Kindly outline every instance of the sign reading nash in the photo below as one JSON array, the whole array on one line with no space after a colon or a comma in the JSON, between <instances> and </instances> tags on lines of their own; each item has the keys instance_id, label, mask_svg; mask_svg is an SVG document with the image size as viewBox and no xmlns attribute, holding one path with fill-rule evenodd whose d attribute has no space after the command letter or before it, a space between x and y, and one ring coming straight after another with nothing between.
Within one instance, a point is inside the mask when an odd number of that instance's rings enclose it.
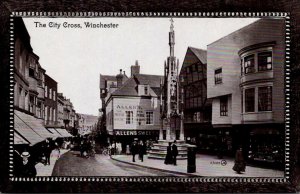
<instances>
[{"instance_id":1,"label":"sign reading nash","mask_svg":"<svg viewBox=\"0 0 300 194\"><path fill-rule=\"evenodd\" d=\"M148 130L115 130L115 135L124 136L134 136L139 135L137 136L142 135L158 135L159 133L159 131L157 130L150 130L152 131Z\"/></svg>"}]
</instances>

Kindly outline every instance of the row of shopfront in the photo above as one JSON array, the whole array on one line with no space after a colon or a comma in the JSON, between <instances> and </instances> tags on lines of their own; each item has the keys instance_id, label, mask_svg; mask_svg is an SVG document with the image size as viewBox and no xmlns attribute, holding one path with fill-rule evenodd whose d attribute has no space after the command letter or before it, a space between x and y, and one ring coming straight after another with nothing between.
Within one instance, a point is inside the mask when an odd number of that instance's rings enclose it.
<instances>
[{"instance_id":1,"label":"row of shopfront","mask_svg":"<svg viewBox=\"0 0 300 194\"><path fill-rule=\"evenodd\" d=\"M185 132L186 142L197 145L198 153L209 154L213 154L219 156L229 156L234 157L237 149L242 148L244 156L250 162L260 164L273 165L281 167L284 161L284 151L285 129L284 124L267 124L245 125L239 125L225 126L217 128L213 128L212 126L207 124L203 125L199 124L190 125L186 123Z\"/></svg>"},{"instance_id":2,"label":"row of shopfront","mask_svg":"<svg viewBox=\"0 0 300 194\"><path fill-rule=\"evenodd\" d=\"M61 128L45 128L43 124L43 120L37 118L29 114L16 110L14 110L14 156L17 161L20 154L25 151L29 152L31 156L31 159L37 162L42 155L42 147L46 140L47 139L51 141L56 143L61 146L65 140L73 136L65 129Z\"/></svg>"},{"instance_id":3,"label":"row of shopfront","mask_svg":"<svg viewBox=\"0 0 300 194\"><path fill-rule=\"evenodd\" d=\"M198 153L205 154L214 155L217 157L221 157L225 156L230 157L234 157L237 149L241 147L243 148L243 153L248 162L262 165L282 167L284 156L284 125L274 124L246 125L240 125L217 128L213 128L210 124L200 125L202 126L197 125L185 124L185 138L186 142L197 146ZM125 153L127 145L130 145L136 139L151 143L156 142L159 138L159 129L154 130L114 130L113 134L109 136L109 143L120 142L122 146L122 152Z\"/></svg>"}]
</instances>

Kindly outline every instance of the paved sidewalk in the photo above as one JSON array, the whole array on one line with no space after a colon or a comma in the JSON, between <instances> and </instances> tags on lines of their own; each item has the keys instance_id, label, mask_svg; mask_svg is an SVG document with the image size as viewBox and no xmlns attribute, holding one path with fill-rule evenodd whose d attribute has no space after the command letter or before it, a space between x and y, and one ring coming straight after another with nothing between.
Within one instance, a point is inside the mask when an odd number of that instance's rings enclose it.
<instances>
[{"instance_id":1,"label":"paved sidewalk","mask_svg":"<svg viewBox=\"0 0 300 194\"><path fill-rule=\"evenodd\" d=\"M53 150L50 157L50 165L45 165L41 163L36 164L37 176L51 176L52 174L53 169L55 164L58 159L57 156L58 156L58 152L55 150ZM65 149L60 149L60 154L61 156L67 152L70 151Z\"/></svg>"},{"instance_id":2,"label":"paved sidewalk","mask_svg":"<svg viewBox=\"0 0 300 194\"><path fill-rule=\"evenodd\" d=\"M113 155L111 158L120 162L123 162L148 168L159 169L164 171L175 172L182 174L185 174L191 176L202 176L235 177L277 177L281 178L284 177L284 172L279 170L267 169L262 168L258 167L246 166L246 172L242 174L237 174L232 168L234 164L234 160L231 158L218 159L216 156L204 155L197 154L196 159L196 173L187 173L187 160L177 160L177 166L171 165L165 165L164 160L152 159L148 159L146 155L144 158L144 163L137 159L136 158L136 162L132 162L132 155ZM138 158L138 156L135 157Z\"/></svg>"}]
</instances>

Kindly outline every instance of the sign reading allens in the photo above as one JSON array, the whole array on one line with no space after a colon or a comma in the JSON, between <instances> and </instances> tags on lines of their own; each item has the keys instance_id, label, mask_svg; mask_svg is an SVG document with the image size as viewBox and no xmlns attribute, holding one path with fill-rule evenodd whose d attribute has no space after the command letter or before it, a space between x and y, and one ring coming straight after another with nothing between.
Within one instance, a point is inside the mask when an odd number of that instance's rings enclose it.
<instances>
[{"instance_id":1,"label":"sign reading allens","mask_svg":"<svg viewBox=\"0 0 300 194\"><path fill-rule=\"evenodd\" d=\"M159 130L114 130L114 134L116 135L123 136L141 136L145 135L148 136L153 135L157 135L159 134Z\"/></svg>"}]
</instances>

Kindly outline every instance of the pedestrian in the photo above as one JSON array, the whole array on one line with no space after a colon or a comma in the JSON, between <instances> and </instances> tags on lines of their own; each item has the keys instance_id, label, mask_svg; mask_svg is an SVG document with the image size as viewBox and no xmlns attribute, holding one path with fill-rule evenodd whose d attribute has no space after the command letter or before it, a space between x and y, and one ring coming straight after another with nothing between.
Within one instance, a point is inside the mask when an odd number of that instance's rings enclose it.
<instances>
[{"instance_id":1,"label":"pedestrian","mask_svg":"<svg viewBox=\"0 0 300 194\"><path fill-rule=\"evenodd\" d=\"M132 161L135 162L135 155L137 154L138 150L137 140L135 139L132 144L131 147Z\"/></svg>"},{"instance_id":2,"label":"pedestrian","mask_svg":"<svg viewBox=\"0 0 300 194\"><path fill-rule=\"evenodd\" d=\"M126 155L129 155L130 153L130 146L128 145L126 145Z\"/></svg>"},{"instance_id":3,"label":"pedestrian","mask_svg":"<svg viewBox=\"0 0 300 194\"><path fill-rule=\"evenodd\" d=\"M55 148L57 159L57 161L60 157L60 147L58 143L59 142L55 142Z\"/></svg>"},{"instance_id":4,"label":"pedestrian","mask_svg":"<svg viewBox=\"0 0 300 194\"><path fill-rule=\"evenodd\" d=\"M44 155L46 160L45 165L50 165L50 157L52 150L52 148L49 140L47 139L45 140L44 151Z\"/></svg>"},{"instance_id":5,"label":"pedestrian","mask_svg":"<svg viewBox=\"0 0 300 194\"><path fill-rule=\"evenodd\" d=\"M172 146L171 148L172 143L170 141L169 144L167 147L167 152L164 163L167 164L167 165L172 163Z\"/></svg>"},{"instance_id":6,"label":"pedestrian","mask_svg":"<svg viewBox=\"0 0 300 194\"><path fill-rule=\"evenodd\" d=\"M28 158L30 158L30 153L26 151L25 151L19 156L21 156L23 161L22 162L20 167L19 168L18 172L18 176L23 177L35 177L37 173L34 162Z\"/></svg>"},{"instance_id":7,"label":"pedestrian","mask_svg":"<svg viewBox=\"0 0 300 194\"><path fill-rule=\"evenodd\" d=\"M243 155L242 147L240 147L236 152L235 159L235 163L233 167L233 170L237 172L239 174L241 174L241 172L245 172L246 165Z\"/></svg>"},{"instance_id":8,"label":"pedestrian","mask_svg":"<svg viewBox=\"0 0 300 194\"><path fill-rule=\"evenodd\" d=\"M143 157L146 152L146 147L142 140L141 140L138 146L139 158L141 161L142 163L143 161Z\"/></svg>"},{"instance_id":9,"label":"pedestrian","mask_svg":"<svg viewBox=\"0 0 300 194\"><path fill-rule=\"evenodd\" d=\"M80 155L82 158L84 154L85 144L84 140L81 140L80 145Z\"/></svg>"},{"instance_id":10,"label":"pedestrian","mask_svg":"<svg viewBox=\"0 0 300 194\"><path fill-rule=\"evenodd\" d=\"M174 165L177 165L177 161L178 149L176 144L176 140L174 140L172 147L172 157L173 161L172 161Z\"/></svg>"}]
</instances>

